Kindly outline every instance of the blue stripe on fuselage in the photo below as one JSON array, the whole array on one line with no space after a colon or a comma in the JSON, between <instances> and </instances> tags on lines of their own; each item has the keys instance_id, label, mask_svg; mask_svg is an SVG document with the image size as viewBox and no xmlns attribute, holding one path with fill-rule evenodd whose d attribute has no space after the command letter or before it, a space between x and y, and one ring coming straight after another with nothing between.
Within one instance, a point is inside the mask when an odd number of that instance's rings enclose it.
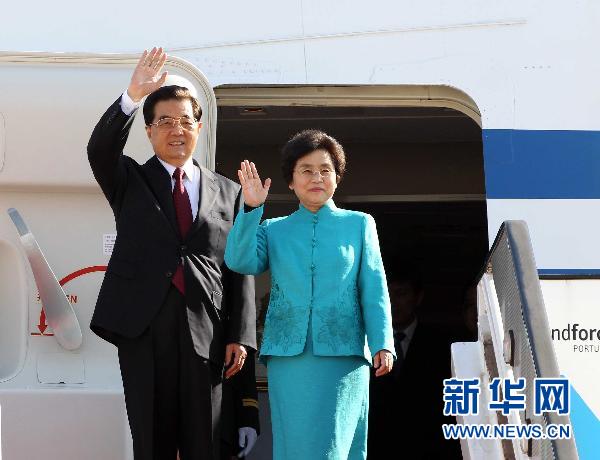
<instances>
[{"instance_id":1,"label":"blue stripe on fuselage","mask_svg":"<svg viewBox=\"0 0 600 460\"><path fill-rule=\"evenodd\" d=\"M487 199L600 199L600 131L559 131L484 129L483 134L483 144Z\"/></svg>"},{"instance_id":2,"label":"blue stripe on fuselage","mask_svg":"<svg viewBox=\"0 0 600 460\"><path fill-rule=\"evenodd\" d=\"M600 277L600 268L582 268L578 269L566 268L546 268L544 269L538 269L538 275L543 276L554 276L558 278L563 276L568 277Z\"/></svg>"}]
</instances>

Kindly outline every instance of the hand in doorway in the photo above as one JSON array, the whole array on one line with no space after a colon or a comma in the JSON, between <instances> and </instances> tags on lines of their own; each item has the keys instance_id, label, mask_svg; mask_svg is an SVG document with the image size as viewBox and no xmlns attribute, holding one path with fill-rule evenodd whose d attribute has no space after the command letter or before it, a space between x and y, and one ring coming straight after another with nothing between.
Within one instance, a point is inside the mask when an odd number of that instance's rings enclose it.
<instances>
[{"instance_id":1,"label":"hand in doorway","mask_svg":"<svg viewBox=\"0 0 600 460\"><path fill-rule=\"evenodd\" d=\"M242 345L238 343L231 343L227 344L225 354L225 369L226 367L225 378L229 379L231 377L241 370L244 364L246 358L248 354L246 348Z\"/></svg>"},{"instance_id":2,"label":"hand in doorway","mask_svg":"<svg viewBox=\"0 0 600 460\"><path fill-rule=\"evenodd\" d=\"M167 58L167 54L160 48L153 47L149 52L145 49L133 72L127 92L129 96L134 102L138 102L144 97L161 87L164 83L168 73L166 72L161 73L162 69Z\"/></svg>"},{"instance_id":3,"label":"hand in doorway","mask_svg":"<svg viewBox=\"0 0 600 460\"><path fill-rule=\"evenodd\" d=\"M271 183L271 178L266 178L264 185L261 180L256 167L254 163L247 160L244 160L241 164L240 170L238 170L238 176L242 189L245 204L251 207L259 207L266 201Z\"/></svg>"},{"instance_id":4,"label":"hand in doorway","mask_svg":"<svg viewBox=\"0 0 600 460\"><path fill-rule=\"evenodd\" d=\"M376 369L375 376L379 377L389 373L392 369L394 360L393 355L390 351L383 349L376 353L373 359L374 368Z\"/></svg>"}]
</instances>

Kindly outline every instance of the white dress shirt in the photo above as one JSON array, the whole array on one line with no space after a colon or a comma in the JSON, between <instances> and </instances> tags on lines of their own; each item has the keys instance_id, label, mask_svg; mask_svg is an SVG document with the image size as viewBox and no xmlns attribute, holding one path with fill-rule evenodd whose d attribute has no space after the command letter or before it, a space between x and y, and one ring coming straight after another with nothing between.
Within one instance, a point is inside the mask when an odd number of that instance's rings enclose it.
<instances>
[{"instance_id":1,"label":"white dress shirt","mask_svg":"<svg viewBox=\"0 0 600 460\"><path fill-rule=\"evenodd\" d=\"M126 89L121 96L120 105L123 112L128 116L132 114L141 105L141 101L135 102L130 98Z\"/></svg>"},{"instance_id":2,"label":"white dress shirt","mask_svg":"<svg viewBox=\"0 0 600 460\"><path fill-rule=\"evenodd\" d=\"M189 197L193 220L195 220L197 216L199 205L199 191L201 174L199 168L193 164L191 156L184 164L182 168L185 173L183 182ZM121 97L120 105L122 110L126 115L130 116L134 111L138 109L142 102L134 102L125 91ZM175 179L172 177L176 167L164 161L157 157L159 161L167 171L171 179L172 191L175 185Z\"/></svg>"}]
</instances>

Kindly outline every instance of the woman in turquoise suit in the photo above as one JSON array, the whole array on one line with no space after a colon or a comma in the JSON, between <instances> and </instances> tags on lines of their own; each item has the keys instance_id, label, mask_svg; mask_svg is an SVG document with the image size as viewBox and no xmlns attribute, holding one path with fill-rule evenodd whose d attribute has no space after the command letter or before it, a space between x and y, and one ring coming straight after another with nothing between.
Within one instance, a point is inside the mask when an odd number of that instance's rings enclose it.
<instances>
[{"instance_id":1,"label":"woman in turquoise suit","mask_svg":"<svg viewBox=\"0 0 600 460\"><path fill-rule=\"evenodd\" d=\"M225 255L226 264L236 272L255 275L271 269L271 292L260 353L267 365L273 437L273 460L353 460L366 458L369 375L371 359L379 377L391 371L394 359L390 304L374 219L370 215L338 208L331 199L345 171L345 155L342 147L334 138L320 131L310 130L296 134L283 148L282 169L285 179L300 201L299 209L290 215L260 222L271 182L268 178L263 185L254 163L242 162L238 175L243 189L245 208L238 215L228 237Z\"/></svg>"}]
</instances>

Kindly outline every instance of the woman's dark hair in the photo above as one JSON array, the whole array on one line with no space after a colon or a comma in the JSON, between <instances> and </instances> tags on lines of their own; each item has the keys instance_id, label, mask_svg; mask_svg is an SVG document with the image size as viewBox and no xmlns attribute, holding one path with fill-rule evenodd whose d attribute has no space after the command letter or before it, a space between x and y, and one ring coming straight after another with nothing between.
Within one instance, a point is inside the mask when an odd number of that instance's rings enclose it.
<instances>
[{"instance_id":1,"label":"woman's dark hair","mask_svg":"<svg viewBox=\"0 0 600 460\"><path fill-rule=\"evenodd\" d=\"M336 139L322 131L314 129L308 129L300 132L294 135L284 146L282 150L281 168L283 176L287 184L291 184L294 169L299 159L312 152L319 149L325 149L329 154L334 166L338 182L342 179L346 168L346 157L342 146Z\"/></svg>"},{"instance_id":2,"label":"woman's dark hair","mask_svg":"<svg viewBox=\"0 0 600 460\"><path fill-rule=\"evenodd\" d=\"M143 113L145 124L148 125L153 122L155 114L154 109L158 102L175 99L176 100L189 100L191 104L194 118L195 120L199 121L202 114L202 110L198 101L191 93L188 88L171 84L170 86L164 86L153 92L147 97L143 107Z\"/></svg>"}]
</instances>

